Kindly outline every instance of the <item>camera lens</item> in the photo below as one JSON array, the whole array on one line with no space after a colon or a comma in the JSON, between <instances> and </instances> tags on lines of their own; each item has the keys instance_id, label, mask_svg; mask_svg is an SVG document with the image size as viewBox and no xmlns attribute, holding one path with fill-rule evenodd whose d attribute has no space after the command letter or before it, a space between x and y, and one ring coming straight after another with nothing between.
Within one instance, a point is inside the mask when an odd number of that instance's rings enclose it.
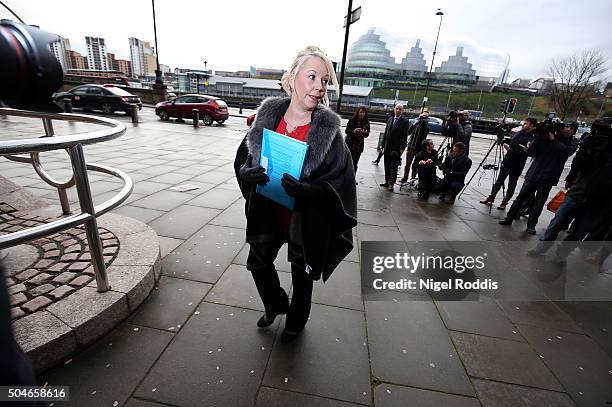
<instances>
[{"instance_id":1,"label":"camera lens","mask_svg":"<svg viewBox=\"0 0 612 407\"><path fill-rule=\"evenodd\" d=\"M0 23L0 74L0 100L15 108L48 109L52 107L51 96L59 87L63 80L63 72L60 64L47 47L49 43L60 39L57 35L46 32L32 26L28 26L3 19Z\"/></svg>"}]
</instances>

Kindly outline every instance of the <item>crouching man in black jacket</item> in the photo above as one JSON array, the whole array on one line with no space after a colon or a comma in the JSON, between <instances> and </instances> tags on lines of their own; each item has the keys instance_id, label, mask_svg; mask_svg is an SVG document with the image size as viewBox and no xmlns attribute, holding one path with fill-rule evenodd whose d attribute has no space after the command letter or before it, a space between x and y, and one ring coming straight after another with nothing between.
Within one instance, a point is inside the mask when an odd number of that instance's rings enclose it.
<instances>
[{"instance_id":1,"label":"crouching man in black jacket","mask_svg":"<svg viewBox=\"0 0 612 407\"><path fill-rule=\"evenodd\" d=\"M525 201L535 193L536 197L530 209L526 232L535 236L537 222L553 186L557 184L567 160L577 149L577 141L574 136L578 127L577 122L569 122L557 135L549 133L546 139L539 134L535 140L528 144L527 155L533 157L533 161L525 176L525 181L516 199L513 203L505 218L498 224L505 225L511 225Z\"/></svg>"},{"instance_id":2,"label":"crouching man in black jacket","mask_svg":"<svg viewBox=\"0 0 612 407\"><path fill-rule=\"evenodd\" d=\"M433 192L437 193L441 193L440 200L453 205L456 196L465 185L465 178L472 165L472 161L465 154L465 144L458 142L453 145L451 154L448 155L443 163L442 170L444 174L444 178L438 183Z\"/></svg>"},{"instance_id":3,"label":"crouching man in black jacket","mask_svg":"<svg viewBox=\"0 0 612 407\"><path fill-rule=\"evenodd\" d=\"M436 167L438 159L437 151L434 149L434 145L432 139L427 139L422 142L422 149L414 156L414 163L412 166L412 170L413 174L418 174L418 198L421 199L426 200L435 185L436 179Z\"/></svg>"}]
</instances>

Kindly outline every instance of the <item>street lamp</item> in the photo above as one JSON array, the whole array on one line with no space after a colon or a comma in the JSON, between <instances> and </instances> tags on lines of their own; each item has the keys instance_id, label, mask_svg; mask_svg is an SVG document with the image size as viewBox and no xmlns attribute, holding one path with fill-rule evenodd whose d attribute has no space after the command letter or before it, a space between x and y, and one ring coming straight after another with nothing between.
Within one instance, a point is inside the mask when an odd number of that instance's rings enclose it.
<instances>
[{"instance_id":1,"label":"street lamp","mask_svg":"<svg viewBox=\"0 0 612 407\"><path fill-rule=\"evenodd\" d=\"M208 94L208 87L209 85L208 80L210 76L208 73L207 68L207 60L202 61L204 62L205 68L203 76L204 78L205 93Z\"/></svg>"},{"instance_id":2,"label":"street lamp","mask_svg":"<svg viewBox=\"0 0 612 407\"><path fill-rule=\"evenodd\" d=\"M154 0L152 0L153 19L154 27L155 48L156 58L156 68L155 73L156 77L155 82L156 85L163 85L163 82L162 73L160 69L159 58L159 52L157 38L156 28L155 5Z\"/></svg>"},{"instance_id":3,"label":"street lamp","mask_svg":"<svg viewBox=\"0 0 612 407\"><path fill-rule=\"evenodd\" d=\"M434 63L436 51L437 51L437 45L441 28L442 18L444 14L439 7L435 15L440 16L440 21L434 48L433 53L432 59L426 85L424 97L423 99L421 113L424 112L425 107L427 100L428 89L430 85L431 75Z\"/></svg>"},{"instance_id":4,"label":"street lamp","mask_svg":"<svg viewBox=\"0 0 612 407\"><path fill-rule=\"evenodd\" d=\"M449 90L449 94L447 102L446 111L448 112L449 107L452 93L452 90Z\"/></svg>"},{"instance_id":5,"label":"street lamp","mask_svg":"<svg viewBox=\"0 0 612 407\"><path fill-rule=\"evenodd\" d=\"M340 74L339 88L336 112L340 114L341 101L343 89L343 85L345 69L346 58L349 35L349 28L351 24L359 20L361 13L361 6L354 10L352 10L352 0L348 0L348 10L346 18L345 27L345 37L343 51L343 55Z\"/></svg>"}]
</instances>

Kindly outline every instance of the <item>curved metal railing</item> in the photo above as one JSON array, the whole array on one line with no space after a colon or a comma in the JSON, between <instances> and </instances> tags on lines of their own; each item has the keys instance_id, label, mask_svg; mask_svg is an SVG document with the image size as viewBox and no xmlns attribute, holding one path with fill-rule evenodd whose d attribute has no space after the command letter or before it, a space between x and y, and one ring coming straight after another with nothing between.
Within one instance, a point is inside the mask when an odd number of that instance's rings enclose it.
<instances>
[{"instance_id":1,"label":"curved metal railing","mask_svg":"<svg viewBox=\"0 0 612 407\"><path fill-rule=\"evenodd\" d=\"M133 189L133 182L125 172L104 165L86 164L83 146L115 139L126 133L126 126L119 121L107 118L68 113L42 113L4 108L0 108L0 116L11 116L42 119L45 134L37 138L0 141L0 155L10 160L32 164L37 174L48 184L58 189L62 210L65 216L49 223L0 236L0 249L13 246L84 224L96 278L98 292L103 292L110 289L104 261L103 250L97 226L97 217L115 208L127 199ZM110 199L96 206L93 203L87 170L100 172L120 178L124 184L121 190ZM40 161L40 152L66 149L69 154L73 171L71 178L66 181L55 180L45 171ZM106 129L69 135L56 136L53 127L53 120L103 125ZM66 191L72 185L76 186L81 212L76 214L71 213Z\"/></svg>"}]
</instances>

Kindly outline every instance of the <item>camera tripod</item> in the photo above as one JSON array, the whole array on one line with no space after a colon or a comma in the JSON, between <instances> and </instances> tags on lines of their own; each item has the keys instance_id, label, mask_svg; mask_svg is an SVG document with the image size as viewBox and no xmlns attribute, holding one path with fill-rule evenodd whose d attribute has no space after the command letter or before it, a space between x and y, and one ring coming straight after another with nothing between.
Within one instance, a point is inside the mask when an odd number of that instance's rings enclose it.
<instances>
[{"instance_id":1,"label":"camera tripod","mask_svg":"<svg viewBox=\"0 0 612 407\"><path fill-rule=\"evenodd\" d=\"M494 186L497 181L497 175L505 155L503 147L503 142L507 133L503 127L503 123L498 131L497 138L481 161L476 169L457 197L457 199L460 199L462 195L474 178L480 169L486 170L491 169L493 170L493 175L490 195L492 195ZM494 160L493 164L484 164L495 148ZM502 185L502 194L505 194L505 185ZM489 214L491 213L492 205L489 205Z\"/></svg>"}]
</instances>

